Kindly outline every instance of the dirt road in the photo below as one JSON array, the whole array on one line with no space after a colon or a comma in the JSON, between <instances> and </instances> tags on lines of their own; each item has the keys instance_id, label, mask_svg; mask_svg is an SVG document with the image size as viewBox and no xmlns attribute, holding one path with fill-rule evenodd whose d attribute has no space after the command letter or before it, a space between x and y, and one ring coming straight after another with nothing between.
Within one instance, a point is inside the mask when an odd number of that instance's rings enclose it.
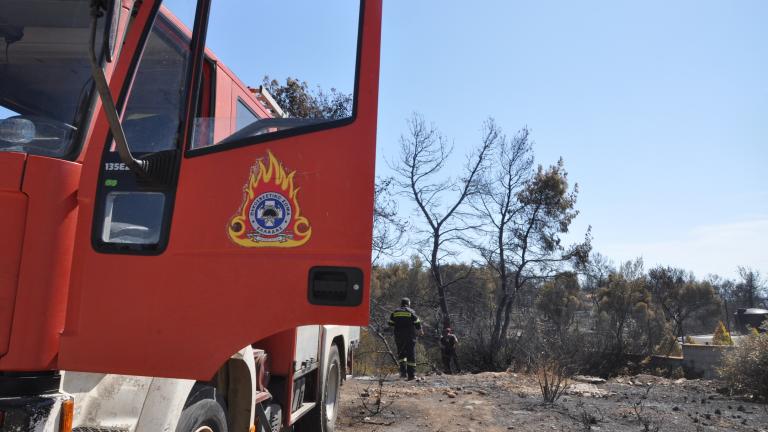
<instances>
[{"instance_id":1,"label":"dirt road","mask_svg":"<svg viewBox=\"0 0 768 432\"><path fill-rule=\"evenodd\" d=\"M363 431L401 432L410 431L589 431L745 431L768 432L768 406L726 396L717 392L717 384L711 381L689 380L672 380L646 375L613 379L605 383L595 384L576 382L565 396L553 405L542 405L537 382L530 376L507 373L483 373L452 376L429 376L420 381L407 382L392 378L385 380L381 390L381 404L376 403L379 393L379 383L369 378L356 378L345 383L342 392L342 405L336 427L340 432Z\"/></svg>"}]
</instances>

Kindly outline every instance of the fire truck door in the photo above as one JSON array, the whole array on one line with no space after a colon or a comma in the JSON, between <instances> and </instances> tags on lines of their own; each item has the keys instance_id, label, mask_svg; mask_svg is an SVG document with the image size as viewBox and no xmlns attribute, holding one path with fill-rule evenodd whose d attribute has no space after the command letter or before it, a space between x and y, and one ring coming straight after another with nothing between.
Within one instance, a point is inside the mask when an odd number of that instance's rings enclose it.
<instances>
[{"instance_id":1,"label":"fire truck door","mask_svg":"<svg viewBox=\"0 0 768 432\"><path fill-rule=\"evenodd\" d=\"M345 1L355 7L353 16L351 110L326 119L279 116L279 96L266 91L253 97L269 114L235 127L226 138L214 140L195 131L211 129L210 124L218 119L199 116L199 111L189 108L173 182L159 184L119 180L101 165L96 190L88 218L78 226L78 241L67 320L58 365L65 369L200 379L209 379L227 358L244 346L281 331L303 325L320 324L367 325L373 200L381 9L381 0ZM208 38L219 73L242 60L244 53L230 53L211 33ZM325 2L311 2L307 24L329 23L329 32L339 25L323 9ZM211 23L255 15L228 10L229 2L214 2ZM153 126L153 116L138 111L130 120ZM187 107L198 107L199 99L191 92ZM235 81L247 79L233 66ZM203 51L198 51L191 64L200 64ZM193 49L199 34L197 28L192 43ZM197 88L198 76L189 88Z\"/></svg>"}]
</instances>

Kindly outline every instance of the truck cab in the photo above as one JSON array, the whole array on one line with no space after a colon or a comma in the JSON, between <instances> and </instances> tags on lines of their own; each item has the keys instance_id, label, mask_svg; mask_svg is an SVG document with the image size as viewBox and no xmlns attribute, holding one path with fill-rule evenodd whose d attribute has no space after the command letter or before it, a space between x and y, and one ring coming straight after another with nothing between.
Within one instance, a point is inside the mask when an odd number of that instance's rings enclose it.
<instances>
[{"instance_id":1,"label":"truck cab","mask_svg":"<svg viewBox=\"0 0 768 432\"><path fill-rule=\"evenodd\" d=\"M344 14L334 12L328 17L346 17L354 31L350 40L352 110L343 118L296 118L257 82L264 71L241 59L246 55L218 35L236 37L249 50L260 28L235 20L254 16L238 6L201 0L191 13L177 15L158 1L111 0L29 1L2 0L0 10L0 93L0 261L0 427L34 430L199 430L189 407L218 407L225 430L276 430L289 427L311 430L332 428L337 387L348 373L358 326L367 324L381 1L346 2ZM286 5L297 19L322 24L321 13L299 3ZM225 64L220 52L236 65Z\"/></svg>"}]
</instances>

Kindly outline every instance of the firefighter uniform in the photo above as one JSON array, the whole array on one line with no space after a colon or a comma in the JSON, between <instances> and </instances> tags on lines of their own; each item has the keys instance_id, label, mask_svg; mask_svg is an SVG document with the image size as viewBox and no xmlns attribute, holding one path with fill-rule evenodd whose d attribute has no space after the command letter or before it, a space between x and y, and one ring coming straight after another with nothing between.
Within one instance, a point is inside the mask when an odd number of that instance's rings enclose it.
<instances>
[{"instance_id":1,"label":"firefighter uniform","mask_svg":"<svg viewBox=\"0 0 768 432\"><path fill-rule=\"evenodd\" d=\"M421 329L421 322L414 310L409 307L404 305L392 312L390 316L388 324L394 328L394 335L398 353L398 360L401 377L408 377L409 380L414 379L416 366L415 355L416 331Z\"/></svg>"}]
</instances>

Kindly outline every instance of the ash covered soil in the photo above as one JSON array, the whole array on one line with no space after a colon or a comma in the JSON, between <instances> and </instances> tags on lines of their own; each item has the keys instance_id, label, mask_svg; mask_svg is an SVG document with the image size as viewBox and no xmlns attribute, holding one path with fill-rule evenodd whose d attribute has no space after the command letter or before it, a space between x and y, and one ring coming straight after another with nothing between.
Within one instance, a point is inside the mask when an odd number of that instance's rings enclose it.
<instances>
[{"instance_id":1,"label":"ash covered soil","mask_svg":"<svg viewBox=\"0 0 768 432\"><path fill-rule=\"evenodd\" d=\"M337 430L341 432L362 431L404 432L409 431L603 431L753 431L768 432L768 406L718 392L719 384L715 381L702 380L668 379L647 375L614 378L603 383L573 382L566 394L554 404L542 404L536 377L506 372L451 375L431 375L409 382L389 377L384 382L379 393L379 381L368 377L357 377L346 382L342 388L341 406L337 421ZM382 404L376 404L380 392Z\"/></svg>"}]
</instances>

